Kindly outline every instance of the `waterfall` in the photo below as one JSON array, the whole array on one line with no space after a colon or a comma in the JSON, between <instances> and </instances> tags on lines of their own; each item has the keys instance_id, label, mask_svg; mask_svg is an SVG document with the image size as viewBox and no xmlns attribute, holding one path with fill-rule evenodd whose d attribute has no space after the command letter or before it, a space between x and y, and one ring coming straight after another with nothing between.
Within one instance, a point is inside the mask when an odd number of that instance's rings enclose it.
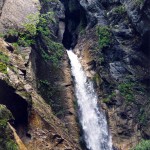
<instances>
[{"instance_id":1,"label":"waterfall","mask_svg":"<svg viewBox=\"0 0 150 150\"><path fill-rule=\"evenodd\" d=\"M86 142L86 145L89 150L112 150L112 146L111 139L109 135L106 117L103 111L98 108L97 101L98 100L96 92L94 90L92 82L88 80L84 72L77 56L70 50L68 50L67 52L71 63L72 75L74 76L75 80L75 93L77 98L77 102L79 107L79 110L80 114L79 119L83 129L85 142Z\"/></svg>"}]
</instances>

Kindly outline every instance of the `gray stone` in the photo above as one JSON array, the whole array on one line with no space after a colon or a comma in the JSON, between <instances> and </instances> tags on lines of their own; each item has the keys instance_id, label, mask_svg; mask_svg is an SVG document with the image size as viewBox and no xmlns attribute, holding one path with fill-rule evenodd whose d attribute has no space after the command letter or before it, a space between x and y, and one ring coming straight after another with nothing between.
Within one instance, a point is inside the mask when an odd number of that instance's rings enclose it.
<instances>
[{"instance_id":1,"label":"gray stone","mask_svg":"<svg viewBox=\"0 0 150 150\"><path fill-rule=\"evenodd\" d=\"M110 72L111 76L116 80L120 80L118 79L122 80L121 79L124 75L126 73L126 69L124 68L122 63L120 62L112 62L114 63L109 63L110 68Z\"/></svg>"},{"instance_id":2,"label":"gray stone","mask_svg":"<svg viewBox=\"0 0 150 150\"><path fill-rule=\"evenodd\" d=\"M22 24L26 22L27 20L27 16L30 14L34 14L38 13L40 6L39 0L8 0L4 3L1 3L0 8L1 6L2 12L2 13L0 17L0 32L3 32L5 29L10 28L22 28Z\"/></svg>"}]
</instances>

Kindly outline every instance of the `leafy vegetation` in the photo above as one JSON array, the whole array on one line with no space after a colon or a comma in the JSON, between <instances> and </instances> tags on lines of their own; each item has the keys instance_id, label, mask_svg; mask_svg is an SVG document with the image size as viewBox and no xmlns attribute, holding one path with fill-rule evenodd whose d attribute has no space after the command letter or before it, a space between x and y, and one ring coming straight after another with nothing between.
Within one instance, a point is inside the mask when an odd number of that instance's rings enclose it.
<instances>
[{"instance_id":1,"label":"leafy vegetation","mask_svg":"<svg viewBox=\"0 0 150 150\"><path fill-rule=\"evenodd\" d=\"M39 13L33 14L28 15L26 19L27 19L26 23L25 23L21 25L25 28L19 31L16 29L9 29L6 34L5 37L5 38L12 37L16 37L17 41L12 43L16 50L14 51L17 53L19 53L19 46L27 47L30 46L34 45L36 41L36 39L40 37L42 41L42 43L40 40L42 46L40 47L41 53L42 56L45 61L50 61L52 62L54 66L58 67L59 65L59 61L61 58L63 54L63 45L52 40L56 38L50 30L50 24L55 24L56 22L53 12L47 12L49 13L39 15ZM4 65L0 65L2 66L2 69L4 69Z\"/></svg>"},{"instance_id":2,"label":"leafy vegetation","mask_svg":"<svg viewBox=\"0 0 150 150\"><path fill-rule=\"evenodd\" d=\"M95 61L96 59L97 64L100 64L104 62L105 61L104 57L104 53L103 55L101 48L100 50L98 45L95 45L93 49L93 51L96 56Z\"/></svg>"},{"instance_id":3,"label":"leafy vegetation","mask_svg":"<svg viewBox=\"0 0 150 150\"><path fill-rule=\"evenodd\" d=\"M126 12L125 7L121 5L121 6L116 7L113 9L113 13L114 12L121 15L122 14L124 14Z\"/></svg>"},{"instance_id":4,"label":"leafy vegetation","mask_svg":"<svg viewBox=\"0 0 150 150\"><path fill-rule=\"evenodd\" d=\"M41 4L42 3L43 4L47 4L49 2L59 2L59 0L42 0Z\"/></svg>"},{"instance_id":5,"label":"leafy vegetation","mask_svg":"<svg viewBox=\"0 0 150 150\"><path fill-rule=\"evenodd\" d=\"M39 22L39 13L35 13L37 14L29 14L27 17L27 22L23 24L23 26L26 32L27 32L32 36L36 35L37 28L36 27Z\"/></svg>"},{"instance_id":6,"label":"leafy vegetation","mask_svg":"<svg viewBox=\"0 0 150 150\"><path fill-rule=\"evenodd\" d=\"M36 27L39 21L39 13L35 13L37 14L31 14L27 16L26 21L27 19L26 23L23 23L22 26L25 27L21 30L18 30L14 28L15 29L9 29L5 35L4 37L7 39L7 38L11 36L12 37L16 37L17 41L16 43L21 46L25 46L26 47L31 45L34 44L34 40L36 35L37 29Z\"/></svg>"},{"instance_id":7,"label":"leafy vegetation","mask_svg":"<svg viewBox=\"0 0 150 150\"><path fill-rule=\"evenodd\" d=\"M41 93L43 97L50 106L51 106L54 113L55 114L58 116L60 116L64 115L65 109L63 108L61 100L59 94L60 96L60 87L56 86L52 80L51 82L47 80L39 80L39 85L38 83L39 90Z\"/></svg>"},{"instance_id":8,"label":"leafy vegetation","mask_svg":"<svg viewBox=\"0 0 150 150\"><path fill-rule=\"evenodd\" d=\"M37 14L31 14L27 16L27 20L26 23L22 24L24 28L24 30L17 35L19 35L18 38L19 36L18 41L18 45L24 46L26 47L31 45L35 43L35 42L34 40L37 33L37 27L36 27L39 21L39 13L35 13Z\"/></svg>"},{"instance_id":9,"label":"leafy vegetation","mask_svg":"<svg viewBox=\"0 0 150 150\"><path fill-rule=\"evenodd\" d=\"M9 29L6 34L6 36L18 36L19 33L18 32L16 29Z\"/></svg>"},{"instance_id":10,"label":"leafy vegetation","mask_svg":"<svg viewBox=\"0 0 150 150\"><path fill-rule=\"evenodd\" d=\"M144 3L144 0L135 0L135 4L139 6Z\"/></svg>"},{"instance_id":11,"label":"leafy vegetation","mask_svg":"<svg viewBox=\"0 0 150 150\"><path fill-rule=\"evenodd\" d=\"M109 27L105 26L97 26L97 33L99 37L99 42L98 40L99 46L101 49L105 47L109 47L112 41L111 38L111 33Z\"/></svg>"},{"instance_id":12,"label":"leafy vegetation","mask_svg":"<svg viewBox=\"0 0 150 150\"><path fill-rule=\"evenodd\" d=\"M140 143L130 150L149 150L150 148L150 140L142 140Z\"/></svg>"},{"instance_id":13,"label":"leafy vegetation","mask_svg":"<svg viewBox=\"0 0 150 150\"><path fill-rule=\"evenodd\" d=\"M18 150L18 147L14 141L10 139L10 140L6 142L6 150Z\"/></svg>"},{"instance_id":14,"label":"leafy vegetation","mask_svg":"<svg viewBox=\"0 0 150 150\"><path fill-rule=\"evenodd\" d=\"M7 65L2 62L0 62L0 72L5 73L6 75L7 71Z\"/></svg>"},{"instance_id":15,"label":"leafy vegetation","mask_svg":"<svg viewBox=\"0 0 150 150\"><path fill-rule=\"evenodd\" d=\"M148 113L143 109L145 108L141 108L138 115L138 120L140 124L144 126L145 125L146 125L148 117Z\"/></svg>"},{"instance_id":16,"label":"leafy vegetation","mask_svg":"<svg viewBox=\"0 0 150 150\"><path fill-rule=\"evenodd\" d=\"M0 72L5 73L6 75L7 71L7 66L9 62L9 60L8 56L7 56L1 52L0 53Z\"/></svg>"},{"instance_id":17,"label":"leafy vegetation","mask_svg":"<svg viewBox=\"0 0 150 150\"><path fill-rule=\"evenodd\" d=\"M119 90L122 96L125 98L126 102L132 102L134 99L134 95L133 91L134 83L130 82L125 82L127 83L121 83L118 87Z\"/></svg>"},{"instance_id":18,"label":"leafy vegetation","mask_svg":"<svg viewBox=\"0 0 150 150\"><path fill-rule=\"evenodd\" d=\"M112 99L113 98L117 95L116 94L115 92L112 92L108 97L103 99L104 104L105 103L109 103Z\"/></svg>"},{"instance_id":19,"label":"leafy vegetation","mask_svg":"<svg viewBox=\"0 0 150 150\"><path fill-rule=\"evenodd\" d=\"M16 144L13 140L12 137L13 137L12 132L8 127L7 121L8 123L9 119L13 119L13 117L11 113L4 105L0 105L0 132L1 130L0 139L0 149L11 150L18 150L18 146Z\"/></svg>"},{"instance_id":20,"label":"leafy vegetation","mask_svg":"<svg viewBox=\"0 0 150 150\"><path fill-rule=\"evenodd\" d=\"M49 28L49 24L54 23L56 22L54 18L54 13L52 12L48 12L47 14L43 14L40 16L39 23L37 26L37 33L42 40L43 40L43 44L47 47L43 47L39 48L41 49L42 56L45 61L50 61L48 60L52 61L53 65L57 67L59 66L59 62L63 54L63 45L52 40L52 36L53 38L55 37L52 32L51 32Z\"/></svg>"},{"instance_id":21,"label":"leafy vegetation","mask_svg":"<svg viewBox=\"0 0 150 150\"><path fill-rule=\"evenodd\" d=\"M6 63L6 65L9 61L9 57L1 52L0 53L0 62Z\"/></svg>"}]
</instances>

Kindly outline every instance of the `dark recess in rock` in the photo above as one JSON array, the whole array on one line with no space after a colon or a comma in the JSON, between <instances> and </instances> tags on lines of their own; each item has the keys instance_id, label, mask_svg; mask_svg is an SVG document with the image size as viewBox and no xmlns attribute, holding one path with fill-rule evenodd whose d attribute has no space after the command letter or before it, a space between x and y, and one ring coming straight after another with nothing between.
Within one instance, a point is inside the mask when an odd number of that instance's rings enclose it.
<instances>
[{"instance_id":1,"label":"dark recess in rock","mask_svg":"<svg viewBox=\"0 0 150 150\"><path fill-rule=\"evenodd\" d=\"M141 49L145 55L148 55L146 56L150 57L150 30L148 31L143 35L142 42Z\"/></svg>"},{"instance_id":2,"label":"dark recess in rock","mask_svg":"<svg viewBox=\"0 0 150 150\"><path fill-rule=\"evenodd\" d=\"M64 4L65 10L65 22L66 26L65 27L65 31L63 36L63 40L62 42L64 46L66 49L70 49L74 48L77 42L78 34L78 33L81 29L86 27L87 23L87 21L86 14L84 9L80 4L78 1L74 0L62 0L60 1Z\"/></svg>"},{"instance_id":3,"label":"dark recess in rock","mask_svg":"<svg viewBox=\"0 0 150 150\"><path fill-rule=\"evenodd\" d=\"M9 85L5 82L1 80L0 81L0 104L6 105L6 107L10 110L13 115L14 119L15 119L13 124L12 124L16 129L18 132L17 128L18 129L21 127L26 127L28 122L28 103L23 98L16 94L14 89L12 87L8 86Z\"/></svg>"}]
</instances>

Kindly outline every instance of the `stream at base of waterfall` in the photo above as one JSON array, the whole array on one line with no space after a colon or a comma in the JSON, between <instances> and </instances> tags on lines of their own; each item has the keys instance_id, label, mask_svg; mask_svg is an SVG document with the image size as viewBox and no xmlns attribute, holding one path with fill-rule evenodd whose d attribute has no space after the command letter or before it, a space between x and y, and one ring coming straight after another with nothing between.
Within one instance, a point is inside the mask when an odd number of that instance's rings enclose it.
<instances>
[{"instance_id":1,"label":"stream at base of waterfall","mask_svg":"<svg viewBox=\"0 0 150 150\"><path fill-rule=\"evenodd\" d=\"M70 60L71 65L72 75L74 76L75 86L75 94L77 98L77 102L79 107L79 119L84 133L84 137L86 145L89 150L110 150L114 149L112 147L111 137L109 134L108 126L107 124L107 120L105 114L102 110L102 109L98 107L97 102L98 98L93 86L93 84L92 82L88 80L79 60L76 54L74 54L72 50L67 50L67 53Z\"/></svg>"}]
</instances>

